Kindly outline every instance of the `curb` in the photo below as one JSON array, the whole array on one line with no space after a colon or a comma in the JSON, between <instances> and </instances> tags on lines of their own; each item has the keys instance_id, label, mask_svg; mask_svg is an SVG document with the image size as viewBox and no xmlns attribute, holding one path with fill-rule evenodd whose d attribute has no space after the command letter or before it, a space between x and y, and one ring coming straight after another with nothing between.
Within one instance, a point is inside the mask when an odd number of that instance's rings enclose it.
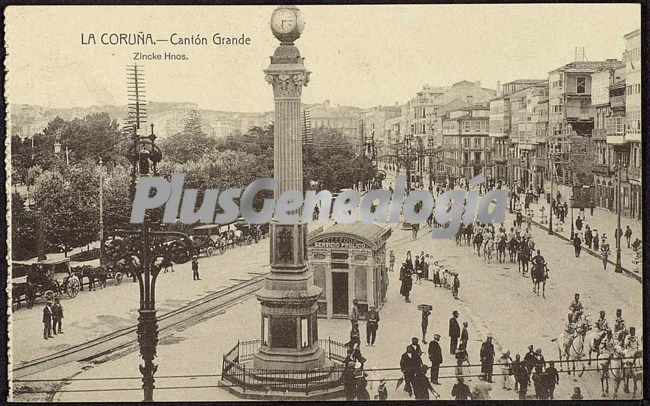
<instances>
[{"instance_id":1,"label":"curb","mask_svg":"<svg viewBox=\"0 0 650 406\"><path fill-rule=\"evenodd\" d=\"M624 274L627 274L627 276L637 280L640 283L642 283L642 276L625 268L626 267L620 266ZM587 247L583 245L582 249L591 255L600 259L602 259L600 254ZM570 239L554 231L553 230L553 235L562 239L567 242L571 243ZM542 229L548 231L548 227L543 225L535 220L531 220L533 224ZM608 259L608 263L615 266L615 262ZM514 214L513 212L509 214Z\"/></svg>"}]
</instances>

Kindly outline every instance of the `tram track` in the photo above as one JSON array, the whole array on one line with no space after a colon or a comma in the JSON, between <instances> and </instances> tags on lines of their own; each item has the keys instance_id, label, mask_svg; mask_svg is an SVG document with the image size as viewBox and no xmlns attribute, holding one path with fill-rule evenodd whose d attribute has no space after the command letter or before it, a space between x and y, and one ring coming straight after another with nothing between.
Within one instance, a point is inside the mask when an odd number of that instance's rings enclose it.
<instances>
[{"instance_id":1,"label":"tram track","mask_svg":"<svg viewBox=\"0 0 650 406\"><path fill-rule=\"evenodd\" d=\"M64 350L35 359L14 367L12 371L13 378L17 379L73 362L86 361L111 353L137 343L137 324L83 343L69 347ZM256 276L249 280L243 281L214 293L209 294L186 305L159 316L157 321L159 333L200 317L205 316L211 312L222 310L235 302L246 298L261 288L268 272Z\"/></svg>"}]
</instances>

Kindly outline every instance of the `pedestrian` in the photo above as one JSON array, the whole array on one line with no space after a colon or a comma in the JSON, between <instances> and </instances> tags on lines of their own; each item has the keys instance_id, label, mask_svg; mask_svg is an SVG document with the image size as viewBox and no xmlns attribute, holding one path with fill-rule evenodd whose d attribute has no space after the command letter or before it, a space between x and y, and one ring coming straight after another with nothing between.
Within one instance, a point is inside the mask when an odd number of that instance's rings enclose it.
<instances>
[{"instance_id":1,"label":"pedestrian","mask_svg":"<svg viewBox=\"0 0 650 406\"><path fill-rule=\"evenodd\" d=\"M43 333L44 339L52 338L52 304L49 300L46 305L43 309L43 315L42 320L44 327Z\"/></svg>"},{"instance_id":2,"label":"pedestrian","mask_svg":"<svg viewBox=\"0 0 650 406\"><path fill-rule=\"evenodd\" d=\"M591 249L592 247L593 236L592 231L589 226L590 225L586 225L585 228L585 242L587 246L587 247Z\"/></svg>"},{"instance_id":3,"label":"pedestrian","mask_svg":"<svg viewBox=\"0 0 650 406\"><path fill-rule=\"evenodd\" d=\"M54 334L63 334L62 330L63 308L60 302L60 298L55 296L54 300L54 304L51 309L52 311L52 330Z\"/></svg>"},{"instance_id":4,"label":"pedestrian","mask_svg":"<svg viewBox=\"0 0 650 406\"><path fill-rule=\"evenodd\" d=\"M582 396L580 387L574 387L574 392L571 397L571 400L583 400L583 396Z\"/></svg>"},{"instance_id":5,"label":"pedestrian","mask_svg":"<svg viewBox=\"0 0 650 406\"><path fill-rule=\"evenodd\" d=\"M391 249L389 256L389 268L390 272L394 272L395 258L396 260L396 258L393 251Z\"/></svg>"},{"instance_id":6,"label":"pedestrian","mask_svg":"<svg viewBox=\"0 0 650 406\"><path fill-rule=\"evenodd\" d=\"M581 250L581 246L582 242L579 234L577 233L575 233L572 243L573 242L575 257L578 258L580 254Z\"/></svg>"},{"instance_id":7,"label":"pedestrian","mask_svg":"<svg viewBox=\"0 0 650 406\"><path fill-rule=\"evenodd\" d=\"M494 359L495 353L494 346L492 342L492 335L488 334L485 342L482 344L480 352L481 368L481 372L485 381L493 384L492 378Z\"/></svg>"},{"instance_id":8,"label":"pedestrian","mask_svg":"<svg viewBox=\"0 0 650 406\"><path fill-rule=\"evenodd\" d=\"M609 256L610 256L610 248L609 244L606 239L606 235L604 233L603 236L600 252L601 250L601 256L603 264L604 270L606 270Z\"/></svg>"},{"instance_id":9,"label":"pedestrian","mask_svg":"<svg viewBox=\"0 0 650 406\"><path fill-rule=\"evenodd\" d=\"M429 273L430 263L429 254L426 254L422 263L422 276L420 276L426 280L429 280Z\"/></svg>"},{"instance_id":10,"label":"pedestrian","mask_svg":"<svg viewBox=\"0 0 650 406\"><path fill-rule=\"evenodd\" d=\"M536 365L540 366L542 369L543 370L546 364L545 360L542 354L542 351L539 347L535 352L535 357L537 361Z\"/></svg>"},{"instance_id":11,"label":"pedestrian","mask_svg":"<svg viewBox=\"0 0 650 406\"><path fill-rule=\"evenodd\" d=\"M433 395L437 398L439 395L432 386L428 379L426 377L427 365L423 365L417 370L416 370L412 379L412 385L414 396L416 400L429 400L429 392L431 391Z\"/></svg>"},{"instance_id":12,"label":"pedestrian","mask_svg":"<svg viewBox=\"0 0 650 406\"><path fill-rule=\"evenodd\" d=\"M589 204L590 211L590 215L593 216L594 214L595 203L593 199L590 199Z\"/></svg>"},{"instance_id":13,"label":"pedestrian","mask_svg":"<svg viewBox=\"0 0 650 406\"><path fill-rule=\"evenodd\" d=\"M356 390L356 400L370 400L370 395L367 389L367 380L363 375L363 371L361 368L361 376L359 377L355 376ZM358 371L357 364L355 367L355 372Z\"/></svg>"},{"instance_id":14,"label":"pedestrian","mask_svg":"<svg viewBox=\"0 0 650 406\"><path fill-rule=\"evenodd\" d=\"M500 369L502 380L502 389L507 390L511 390L510 385L510 376L513 373L512 368L512 360L510 357L510 353L511 352L507 351L502 353L502 354L498 361L500 365Z\"/></svg>"},{"instance_id":15,"label":"pedestrian","mask_svg":"<svg viewBox=\"0 0 650 406\"><path fill-rule=\"evenodd\" d=\"M400 386L402 382L405 384L404 389L411 397L413 394L412 383L412 379L416 370L421 367L421 361L420 357L416 356L412 347L408 346L402 356L400 360L400 368L402 372L403 377L397 380L396 390Z\"/></svg>"},{"instance_id":16,"label":"pedestrian","mask_svg":"<svg viewBox=\"0 0 650 406\"><path fill-rule=\"evenodd\" d=\"M356 390L355 367L355 362L351 360L345 364L345 368L341 377L344 385L344 391L346 400L355 400L356 396Z\"/></svg>"},{"instance_id":17,"label":"pedestrian","mask_svg":"<svg viewBox=\"0 0 650 406\"><path fill-rule=\"evenodd\" d=\"M528 347L528 351L524 357L523 362L523 366L524 366L527 373L526 383L530 381L530 374L532 373L534 366L538 363L537 358L534 352L534 348L532 344Z\"/></svg>"},{"instance_id":18,"label":"pedestrian","mask_svg":"<svg viewBox=\"0 0 650 406\"><path fill-rule=\"evenodd\" d=\"M193 280L201 280L199 274L199 267L198 258L195 254L192 259L192 265L193 276Z\"/></svg>"},{"instance_id":19,"label":"pedestrian","mask_svg":"<svg viewBox=\"0 0 650 406\"><path fill-rule=\"evenodd\" d=\"M357 321L353 321L350 333L350 341L345 345L349 347L349 348L353 348L356 346L360 345L360 335L358 323Z\"/></svg>"},{"instance_id":20,"label":"pedestrian","mask_svg":"<svg viewBox=\"0 0 650 406\"><path fill-rule=\"evenodd\" d=\"M536 365L533 372L532 376L532 380L534 385L535 393L536 398L541 400L546 398L544 391L544 387L543 383L544 375L540 366Z\"/></svg>"},{"instance_id":21,"label":"pedestrian","mask_svg":"<svg viewBox=\"0 0 650 406\"><path fill-rule=\"evenodd\" d=\"M449 321L449 326L450 348L450 354L455 354L457 348L458 340L460 336L460 327L458 323L458 312L454 310L452 313L452 316Z\"/></svg>"},{"instance_id":22,"label":"pedestrian","mask_svg":"<svg viewBox=\"0 0 650 406\"><path fill-rule=\"evenodd\" d=\"M470 373L469 368L470 363L469 362L469 356L467 352L466 346L461 343L458 347L455 354L456 362L457 366L456 367L456 375L463 376L467 377L468 381L471 381Z\"/></svg>"},{"instance_id":23,"label":"pedestrian","mask_svg":"<svg viewBox=\"0 0 650 406\"><path fill-rule=\"evenodd\" d=\"M419 344L419 339L416 337L412 337L412 341L409 347L413 349L413 353L418 357L421 357L422 353L421 348Z\"/></svg>"},{"instance_id":24,"label":"pedestrian","mask_svg":"<svg viewBox=\"0 0 650 406\"><path fill-rule=\"evenodd\" d=\"M405 263L406 268L413 272L414 269L413 264L412 258L411 251L407 251L407 253Z\"/></svg>"},{"instance_id":25,"label":"pedestrian","mask_svg":"<svg viewBox=\"0 0 650 406\"><path fill-rule=\"evenodd\" d=\"M466 322L463 322L463 327L461 332L460 341L463 344L467 347L469 337L468 336L468 332L467 328L468 326L468 322L464 321Z\"/></svg>"},{"instance_id":26,"label":"pedestrian","mask_svg":"<svg viewBox=\"0 0 650 406\"><path fill-rule=\"evenodd\" d=\"M597 229L593 229L593 249L596 251L600 250L599 249L599 245L600 241Z\"/></svg>"},{"instance_id":27,"label":"pedestrian","mask_svg":"<svg viewBox=\"0 0 650 406\"><path fill-rule=\"evenodd\" d=\"M559 382L559 374L554 365L554 361L549 361L549 365L546 369L546 386L548 393L548 399L554 399L554 393L555 387Z\"/></svg>"},{"instance_id":28,"label":"pedestrian","mask_svg":"<svg viewBox=\"0 0 650 406\"><path fill-rule=\"evenodd\" d=\"M357 299L353 299L353 303L349 317L350 320L352 325L357 324L358 324L359 316L358 301Z\"/></svg>"},{"instance_id":29,"label":"pedestrian","mask_svg":"<svg viewBox=\"0 0 650 406\"><path fill-rule=\"evenodd\" d=\"M630 246L630 241L633 233L629 225L625 227L626 228L624 236L627 242L627 247L629 250Z\"/></svg>"},{"instance_id":30,"label":"pedestrian","mask_svg":"<svg viewBox=\"0 0 650 406\"><path fill-rule=\"evenodd\" d=\"M424 256L417 256L416 259L415 265L416 283L421 284L422 276L423 278L424 260Z\"/></svg>"},{"instance_id":31,"label":"pedestrian","mask_svg":"<svg viewBox=\"0 0 650 406\"><path fill-rule=\"evenodd\" d=\"M428 306L422 306L421 311L421 321L422 337L422 341L425 345L427 343L426 339L426 335L428 326L428 319L431 313L431 312Z\"/></svg>"},{"instance_id":32,"label":"pedestrian","mask_svg":"<svg viewBox=\"0 0 650 406\"><path fill-rule=\"evenodd\" d=\"M524 363L519 361L520 357L518 353L514 363L515 367L514 373L515 377L516 385L516 389L518 385L519 400L525 400L526 396L529 379L529 375Z\"/></svg>"},{"instance_id":33,"label":"pedestrian","mask_svg":"<svg viewBox=\"0 0 650 406\"><path fill-rule=\"evenodd\" d=\"M465 400L472 399L473 396L468 386L464 382L463 377L458 377L457 382L453 387L451 392L451 396L454 397L454 400Z\"/></svg>"},{"instance_id":34,"label":"pedestrian","mask_svg":"<svg viewBox=\"0 0 650 406\"><path fill-rule=\"evenodd\" d=\"M454 275L452 289L453 298L458 299L458 294L460 285L460 281L456 272Z\"/></svg>"},{"instance_id":35,"label":"pedestrian","mask_svg":"<svg viewBox=\"0 0 650 406\"><path fill-rule=\"evenodd\" d=\"M378 311L376 310L374 306L371 306L369 312L368 310L366 325L366 337L368 346L374 346L375 341L376 337L376 333L378 329L378 323L380 319Z\"/></svg>"},{"instance_id":36,"label":"pedestrian","mask_svg":"<svg viewBox=\"0 0 650 406\"><path fill-rule=\"evenodd\" d=\"M431 363L431 383L435 385L441 385L438 381L439 377L439 365L443 362L443 358L441 348L439 342L441 336L438 334L434 334L434 339L429 343L428 352L429 359Z\"/></svg>"},{"instance_id":37,"label":"pedestrian","mask_svg":"<svg viewBox=\"0 0 650 406\"><path fill-rule=\"evenodd\" d=\"M440 266L439 266L437 261L432 265L434 265L434 269L433 280L434 286L439 287L437 286L442 286L440 275Z\"/></svg>"},{"instance_id":38,"label":"pedestrian","mask_svg":"<svg viewBox=\"0 0 650 406\"><path fill-rule=\"evenodd\" d=\"M400 293L405 298L405 302L411 303L410 302L410 297L409 299L411 288L412 290L412 281L411 272L407 267L404 272L401 272L402 276L401 282Z\"/></svg>"},{"instance_id":39,"label":"pedestrian","mask_svg":"<svg viewBox=\"0 0 650 406\"><path fill-rule=\"evenodd\" d=\"M382 400L386 400L388 399L388 395L386 385L385 379L382 378L378 386L378 392L374 397L375 399Z\"/></svg>"}]
</instances>

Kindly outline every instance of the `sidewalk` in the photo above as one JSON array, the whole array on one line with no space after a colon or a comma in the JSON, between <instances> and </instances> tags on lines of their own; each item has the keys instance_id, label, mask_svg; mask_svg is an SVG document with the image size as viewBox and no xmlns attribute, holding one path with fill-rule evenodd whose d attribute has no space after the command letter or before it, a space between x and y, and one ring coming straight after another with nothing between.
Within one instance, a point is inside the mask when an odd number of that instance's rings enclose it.
<instances>
[{"instance_id":1,"label":"sidewalk","mask_svg":"<svg viewBox=\"0 0 650 406\"><path fill-rule=\"evenodd\" d=\"M614 235L617 223L617 218L616 214L601 208L595 208L593 217L589 209L585 209L585 219L582 231L583 233L585 225L589 225L592 230L597 229L601 238L603 234L607 235L611 250L610 261L615 264L616 258L616 242ZM627 242L625 237L621 237L621 263L624 268L633 273L640 276L642 271L642 263L634 264L635 253L632 248L627 248ZM636 237L642 238L642 223L638 220L628 218L621 216L621 229L625 232L626 226L630 226L632 232L631 243ZM564 226L562 231L558 230L559 219L555 216L553 218L553 231L569 240L571 232L571 217L570 212L565 220ZM545 199L541 197L538 204L531 203L529 208L533 209L533 221L539 224L541 219L540 207L545 207L545 213L548 217L549 205ZM577 217L580 210L574 208L574 222ZM540 225L548 229L548 222ZM589 250L584 244L582 249Z\"/></svg>"}]
</instances>

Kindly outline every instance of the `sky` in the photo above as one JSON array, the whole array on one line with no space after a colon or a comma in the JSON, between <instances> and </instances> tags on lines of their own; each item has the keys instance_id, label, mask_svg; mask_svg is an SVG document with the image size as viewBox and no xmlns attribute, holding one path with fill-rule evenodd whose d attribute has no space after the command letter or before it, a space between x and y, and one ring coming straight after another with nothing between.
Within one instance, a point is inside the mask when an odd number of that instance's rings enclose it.
<instances>
[{"instance_id":1,"label":"sky","mask_svg":"<svg viewBox=\"0 0 650 406\"><path fill-rule=\"evenodd\" d=\"M640 4L487 4L483 5L360 5L300 6L306 26L296 43L311 74L309 85L303 91L303 102L314 103L330 100L332 104L365 107L406 102L426 84L435 86L450 85L461 80L480 81L483 87L495 89L498 80L502 83L521 78L546 78L549 71L573 61L575 47L584 47L587 60L620 59L625 47L623 35L640 27ZM262 75L278 43L271 33L269 22L274 6L9 6L5 11L6 67L7 71L6 96L8 102L63 108L126 103L126 66L134 63L134 52L186 54L186 61L143 61L148 101L193 102L206 109L249 112L271 111L273 107L272 91ZM155 40L169 38L174 32L183 37L197 34L208 39L208 45L172 45L167 41L152 45L103 45L99 43L101 33L150 33ZM215 33L225 36L250 36L250 45L220 46L211 43ZM95 33L98 45L82 45L82 35L86 38Z\"/></svg>"}]
</instances>

